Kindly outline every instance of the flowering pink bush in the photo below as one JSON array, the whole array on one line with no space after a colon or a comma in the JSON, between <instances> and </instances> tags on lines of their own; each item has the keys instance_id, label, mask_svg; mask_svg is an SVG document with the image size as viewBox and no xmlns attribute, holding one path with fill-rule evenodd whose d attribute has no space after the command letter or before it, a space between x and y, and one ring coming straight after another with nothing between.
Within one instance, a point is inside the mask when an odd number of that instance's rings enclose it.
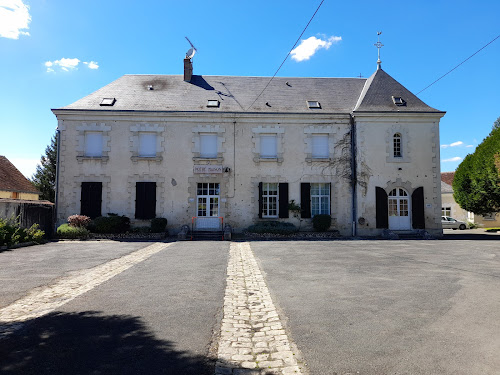
<instances>
[{"instance_id":1,"label":"flowering pink bush","mask_svg":"<svg viewBox=\"0 0 500 375\"><path fill-rule=\"evenodd\" d=\"M70 226L75 227L81 227L85 228L86 227L90 224L91 220L88 216L80 215L73 215L68 217L68 222Z\"/></svg>"}]
</instances>

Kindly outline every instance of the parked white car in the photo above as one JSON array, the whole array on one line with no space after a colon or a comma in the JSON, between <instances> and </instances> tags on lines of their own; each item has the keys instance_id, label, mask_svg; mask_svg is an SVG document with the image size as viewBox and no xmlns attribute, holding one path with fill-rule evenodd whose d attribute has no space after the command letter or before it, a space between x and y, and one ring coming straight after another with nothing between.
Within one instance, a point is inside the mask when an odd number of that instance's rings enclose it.
<instances>
[{"instance_id":1,"label":"parked white car","mask_svg":"<svg viewBox=\"0 0 500 375\"><path fill-rule=\"evenodd\" d=\"M442 216L442 228L445 229L457 229L464 230L468 228L467 223L460 221L448 216Z\"/></svg>"}]
</instances>

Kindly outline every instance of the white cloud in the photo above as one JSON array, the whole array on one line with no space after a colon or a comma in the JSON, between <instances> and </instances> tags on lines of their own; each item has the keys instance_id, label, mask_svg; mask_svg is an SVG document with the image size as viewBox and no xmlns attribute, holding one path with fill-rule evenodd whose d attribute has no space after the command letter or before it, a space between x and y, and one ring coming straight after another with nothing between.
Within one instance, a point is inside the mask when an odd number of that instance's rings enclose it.
<instances>
[{"instance_id":1,"label":"white cloud","mask_svg":"<svg viewBox=\"0 0 500 375\"><path fill-rule=\"evenodd\" d=\"M318 50L323 49L329 49L332 44L340 42L342 38L338 36L332 36L326 40L312 36L309 39L301 40L301 44L291 51L291 58L298 62L310 59Z\"/></svg>"},{"instance_id":2,"label":"white cloud","mask_svg":"<svg viewBox=\"0 0 500 375\"><path fill-rule=\"evenodd\" d=\"M448 145L445 144L441 145L441 148L455 147L463 145L463 142L461 141L456 141L458 142L454 142Z\"/></svg>"},{"instance_id":3,"label":"white cloud","mask_svg":"<svg viewBox=\"0 0 500 375\"><path fill-rule=\"evenodd\" d=\"M442 162L455 162L460 161L463 159L460 157L454 157L447 159L443 159Z\"/></svg>"},{"instance_id":4,"label":"white cloud","mask_svg":"<svg viewBox=\"0 0 500 375\"><path fill-rule=\"evenodd\" d=\"M3 37L13 39L19 39L19 35L31 35L26 31L21 31L28 29L31 18L29 11L29 6L25 5L22 0L0 0L0 37Z\"/></svg>"},{"instance_id":5,"label":"white cloud","mask_svg":"<svg viewBox=\"0 0 500 375\"><path fill-rule=\"evenodd\" d=\"M91 62L83 62L89 67L87 68L94 69L98 69L99 67L98 63L94 61L89 61Z\"/></svg>"},{"instance_id":6,"label":"white cloud","mask_svg":"<svg viewBox=\"0 0 500 375\"><path fill-rule=\"evenodd\" d=\"M77 58L61 58L60 60L50 61L45 62L44 64L47 68L47 72L55 72L54 68L57 67L64 71L68 71L72 70L77 69L78 66L80 62L81 61Z\"/></svg>"},{"instance_id":7,"label":"white cloud","mask_svg":"<svg viewBox=\"0 0 500 375\"><path fill-rule=\"evenodd\" d=\"M47 67L47 72L55 72L55 68L59 68L61 70L65 71L69 71L78 69L78 66L81 61L77 58L62 58L59 60L51 61L47 61L43 64ZM90 69L95 70L99 68L98 62L94 61L88 62L82 62Z\"/></svg>"},{"instance_id":8,"label":"white cloud","mask_svg":"<svg viewBox=\"0 0 500 375\"><path fill-rule=\"evenodd\" d=\"M468 145L464 147L471 148L476 147L473 145Z\"/></svg>"}]
</instances>

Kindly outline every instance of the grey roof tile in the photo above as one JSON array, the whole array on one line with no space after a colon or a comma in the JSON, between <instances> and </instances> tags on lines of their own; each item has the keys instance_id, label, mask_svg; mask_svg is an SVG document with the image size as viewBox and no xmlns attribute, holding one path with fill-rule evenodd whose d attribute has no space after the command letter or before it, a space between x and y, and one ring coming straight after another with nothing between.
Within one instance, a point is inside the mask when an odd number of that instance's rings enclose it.
<instances>
[{"instance_id":1,"label":"grey roof tile","mask_svg":"<svg viewBox=\"0 0 500 375\"><path fill-rule=\"evenodd\" d=\"M402 112L441 113L443 112L427 105L408 90L383 70L379 68L366 82L365 86L362 91L360 98L354 112ZM403 106L399 106L394 103L392 97L402 97L407 104Z\"/></svg>"},{"instance_id":2,"label":"grey roof tile","mask_svg":"<svg viewBox=\"0 0 500 375\"><path fill-rule=\"evenodd\" d=\"M89 95L61 109L88 110L179 111L236 112L289 113L350 113L354 108L366 80L357 78L274 78L265 91L250 109L252 103L269 81L270 77L208 76L193 76L192 82L184 82L181 75L125 75ZM306 103L307 99L321 102L321 109L309 109ZM100 106L102 98L116 98L116 103L112 106ZM220 101L220 108L207 108L208 99L216 99ZM153 86L153 90L148 89L149 84Z\"/></svg>"}]
</instances>

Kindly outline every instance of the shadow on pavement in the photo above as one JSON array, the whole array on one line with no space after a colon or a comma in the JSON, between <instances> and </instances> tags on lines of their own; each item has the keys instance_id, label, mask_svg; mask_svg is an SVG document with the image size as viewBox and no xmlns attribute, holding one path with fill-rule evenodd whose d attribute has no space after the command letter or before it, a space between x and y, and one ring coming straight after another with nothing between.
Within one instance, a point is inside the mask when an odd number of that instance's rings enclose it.
<instances>
[{"instance_id":1,"label":"shadow on pavement","mask_svg":"<svg viewBox=\"0 0 500 375\"><path fill-rule=\"evenodd\" d=\"M458 231L444 230L442 240L475 240L482 241L487 240L496 241L500 241L500 234L492 232L492 233L485 232L484 230L470 230Z\"/></svg>"},{"instance_id":2,"label":"shadow on pavement","mask_svg":"<svg viewBox=\"0 0 500 375\"><path fill-rule=\"evenodd\" d=\"M180 374L193 375L214 374L215 361L205 356L193 355L187 352L175 350L172 342L157 339L137 317L116 315L104 316L96 312L68 313L55 312L27 323L22 329L0 340L0 373L5 374Z\"/></svg>"}]
</instances>

